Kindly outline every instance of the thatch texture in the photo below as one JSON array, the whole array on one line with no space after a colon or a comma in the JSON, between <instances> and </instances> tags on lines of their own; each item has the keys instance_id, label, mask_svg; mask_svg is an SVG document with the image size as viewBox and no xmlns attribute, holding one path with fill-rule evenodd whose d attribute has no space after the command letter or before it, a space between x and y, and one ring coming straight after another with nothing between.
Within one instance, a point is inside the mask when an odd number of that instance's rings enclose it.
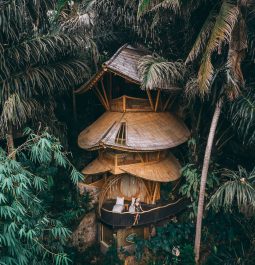
<instances>
[{"instance_id":1,"label":"thatch texture","mask_svg":"<svg viewBox=\"0 0 255 265\"><path fill-rule=\"evenodd\" d=\"M190 137L190 132L182 121L174 115L167 112L129 112L125 113L113 112L106 112L96 121L90 126L80 133L78 140L78 145L82 148L89 150L97 149L101 147L107 147L115 149L130 151L152 151L168 149L179 145L185 142ZM119 133L120 127L124 123L126 124L125 141L121 143L115 140Z\"/></svg>"},{"instance_id":2,"label":"thatch texture","mask_svg":"<svg viewBox=\"0 0 255 265\"><path fill-rule=\"evenodd\" d=\"M180 165L178 161L172 154L168 154L164 159L158 161L148 162L133 163L126 165L120 165L116 166L113 162L111 163L103 157L97 158L86 167L83 169L82 173L86 175L94 174L98 174L106 172L110 172L115 175L124 174L122 173L127 173L136 177L142 178L148 180L158 182L168 182L177 180L180 176Z\"/></svg>"},{"instance_id":3,"label":"thatch texture","mask_svg":"<svg viewBox=\"0 0 255 265\"><path fill-rule=\"evenodd\" d=\"M135 48L130 45L125 44L106 62L103 64L103 68L97 73L85 84L79 88L75 93L79 94L83 93L92 88L99 79L107 72L111 72L117 75L122 77L127 80L134 83L138 84L142 83L138 75L138 69L137 71L138 62L141 58L150 53L143 49L139 48Z\"/></svg>"},{"instance_id":4,"label":"thatch texture","mask_svg":"<svg viewBox=\"0 0 255 265\"><path fill-rule=\"evenodd\" d=\"M94 160L83 169L82 172L85 175L91 175L100 174L111 171L112 169L112 165L109 164L109 162L98 158Z\"/></svg>"},{"instance_id":5,"label":"thatch texture","mask_svg":"<svg viewBox=\"0 0 255 265\"><path fill-rule=\"evenodd\" d=\"M157 162L145 163L141 165L137 164L121 166L120 169L125 172L137 177L152 181L161 182L167 182L174 181L180 178L180 169L181 167L178 161L173 155L169 155L167 158L161 161Z\"/></svg>"}]
</instances>

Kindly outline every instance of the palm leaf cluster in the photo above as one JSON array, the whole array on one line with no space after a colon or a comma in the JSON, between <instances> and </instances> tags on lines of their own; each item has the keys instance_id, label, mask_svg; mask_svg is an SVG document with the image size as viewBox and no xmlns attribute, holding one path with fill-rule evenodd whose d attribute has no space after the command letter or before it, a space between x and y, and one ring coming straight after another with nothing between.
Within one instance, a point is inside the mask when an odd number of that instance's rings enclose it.
<instances>
[{"instance_id":1,"label":"palm leaf cluster","mask_svg":"<svg viewBox=\"0 0 255 265\"><path fill-rule=\"evenodd\" d=\"M216 17L213 16L214 10L212 10L205 23L196 41L194 46L188 56L188 60L195 58L197 53L201 51L204 45L203 44L206 40L206 38L209 34L209 38L206 44L206 46L198 73L198 80L200 89L202 94L207 93L211 85L214 73L214 69L211 60L212 53L217 49L219 50L221 46L230 41L231 34L238 16L239 12L238 8L233 4L227 1L223 1L219 12ZM212 19L216 19L214 23L211 22ZM210 34L207 33L210 32Z\"/></svg>"},{"instance_id":2,"label":"palm leaf cluster","mask_svg":"<svg viewBox=\"0 0 255 265\"><path fill-rule=\"evenodd\" d=\"M54 179L55 173L62 168L69 171L75 184L81 176L71 164L64 153L58 140L45 132L38 134L30 133L28 140L16 149L17 160L11 159L11 154L7 155L1 148L0 153L0 216L1 220L0 227L0 263L8 265L18 264L22 265L39 264L43 265L54 264L62 265L71 263L64 249L64 246L71 233L58 219L52 217L52 213L49 212L49 206L45 200L49 192L48 178Z\"/></svg>"},{"instance_id":3,"label":"palm leaf cluster","mask_svg":"<svg viewBox=\"0 0 255 265\"><path fill-rule=\"evenodd\" d=\"M159 88L169 90L174 90L179 89L182 84L184 80L185 74L186 69L184 65L181 61L171 62L166 61L164 58L154 55L155 56L148 55L143 57L142 57L138 64L138 72L142 80L142 87L145 89L152 89Z\"/></svg>"},{"instance_id":4,"label":"palm leaf cluster","mask_svg":"<svg viewBox=\"0 0 255 265\"><path fill-rule=\"evenodd\" d=\"M255 168L251 172L247 172L243 167L239 167L237 172L228 170L224 174L228 179L224 184L220 186L212 196L209 202L208 207L212 207L213 209L217 211L223 208L223 209L228 211L234 208L235 206L241 211L250 207L255 208L255 190L254 186L255 172Z\"/></svg>"},{"instance_id":5,"label":"palm leaf cluster","mask_svg":"<svg viewBox=\"0 0 255 265\"><path fill-rule=\"evenodd\" d=\"M228 115L233 127L235 128L235 130L239 136L242 140L243 143L252 146L255 144L255 100L254 91L253 87L250 87L247 93L244 93L237 99L232 103L229 109L229 113Z\"/></svg>"},{"instance_id":6,"label":"palm leaf cluster","mask_svg":"<svg viewBox=\"0 0 255 265\"><path fill-rule=\"evenodd\" d=\"M90 49L94 45L88 36L82 36L68 35L56 30L52 31L50 27L50 12L54 7L54 1L45 0L39 2L35 5L33 1L19 1L11 0L5 2L2 6L0 12L0 40L1 38L0 53L1 60L0 67L0 97L1 129L4 134L10 126L20 128L23 124L36 119L38 113L44 113L45 107L48 109L54 106L53 101L56 96L64 93L78 85L89 75L89 69L86 63L87 59L85 55L81 56L81 53L87 54Z\"/></svg>"}]
</instances>

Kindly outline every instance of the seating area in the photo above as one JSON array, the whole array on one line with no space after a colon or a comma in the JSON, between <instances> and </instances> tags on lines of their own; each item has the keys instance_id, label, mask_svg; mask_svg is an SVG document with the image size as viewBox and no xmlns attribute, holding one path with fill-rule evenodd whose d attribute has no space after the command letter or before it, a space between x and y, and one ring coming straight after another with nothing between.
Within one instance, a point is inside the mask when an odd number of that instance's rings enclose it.
<instances>
[{"instance_id":1,"label":"seating area","mask_svg":"<svg viewBox=\"0 0 255 265\"><path fill-rule=\"evenodd\" d=\"M134 213L134 211L132 211L132 207L130 210L130 207L134 205L134 202L135 198L132 198L132 201L126 200L124 200L124 198L119 197L118 196L116 200L108 200L103 203L102 208L103 209L117 213ZM150 204L142 202L141 201L141 206L144 212L152 209L155 208L165 205L165 203L161 201L159 201L155 204ZM121 211L114 211L116 210L115 206L117 206L117 209L121 209ZM121 202L120 200L121 198ZM123 198L123 202L122 200Z\"/></svg>"},{"instance_id":2,"label":"seating area","mask_svg":"<svg viewBox=\"0 0 255 265\"><path fill-rule=\"evenodd\" d=\"M151 204L141 203L141 208L142 206L143 211L139 213L140 216L138 222L134 226L134 214L136 213L129 212L129 207L131 203L130 201L124 201L124 204L120 207L117 208L122 210L120 211L113 211L117 201L109 200L104 202L100 211L100 218L103 223L113 227L125 227L145 225L158 222L165 219L175 215L180 212L185 208L187 204L187 200L183 199L178 200L170 203L164 203L160 202L156 204Z\"/></svg>"},{"instance_id":3,"label":"seating area","mask_svg":"<svg viewBox=\"0 0 255 265\"><path fill-rule=\"evenodd\" d=\"M135 213L135 204L137 200L141 200L138 198L132 198L132 201L128 202L127 203L127 200L125 204L124 197L117 197L116 202L113 206L112 208L112 212L117 213L127 212L131 213Z\"/></svg>"}]
</instances>

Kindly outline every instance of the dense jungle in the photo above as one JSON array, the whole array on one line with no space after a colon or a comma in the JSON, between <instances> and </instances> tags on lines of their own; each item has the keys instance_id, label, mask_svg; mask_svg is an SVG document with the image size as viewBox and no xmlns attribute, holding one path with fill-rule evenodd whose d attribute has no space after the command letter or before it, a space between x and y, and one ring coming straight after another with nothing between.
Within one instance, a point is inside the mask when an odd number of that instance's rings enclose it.
<instances>
[{"instance_id":1,"label":"dense jungle","mask_svg":"<svg viewBox=\"0 0 255 265\"><path fill-rule=\"evenodd\" d=\"M255 87L255 4L253 0L7 0L0 0L0 227L0 265L67 265L71 264L80 265L178 265L255 265ZM142 164L118 166L119 157L130 159L141 159ZM101 181L99 200L89 188L80 188ZM162 148L158 147L163 136L180 142ZM135 67L135 77L120 71L122 67ZM114 130L119 123L115 140L110 144L109 132ZM117 203L113 206L104 206L110 195ZM119 99L123 104L120 113L113 106ZM121 201L118 189L130 194ZM132 196L133 185L140 188L140 194ZM184 202L178 212L172 205L180 201ZM160 164L152 169L155 154ZM136 124L133 119L138 113L142 117ZM110 157L115 157L115 166L111 168ZM106 116L104 125L96 125ZM131 139L135 142L131 150L129 146ZM113 62L120 68L113 71ZM145 188L150 197L143 197ZM122 205L121 213L116 210L118 205ZM162 149L171 149L171 156L166 152ZM130 205L135 207L131 215ZM133 104L128 112L128 103ZM153 148L149 149L150 140Z\"/></svg>"}]
</instances>

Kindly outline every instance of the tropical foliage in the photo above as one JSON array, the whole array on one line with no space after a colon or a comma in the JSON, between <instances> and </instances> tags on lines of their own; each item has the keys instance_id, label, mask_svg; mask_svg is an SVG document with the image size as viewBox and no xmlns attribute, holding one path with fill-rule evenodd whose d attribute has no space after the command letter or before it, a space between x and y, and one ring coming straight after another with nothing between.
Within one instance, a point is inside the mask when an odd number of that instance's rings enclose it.
<instances>
[{"instance_id":1,"label":"tropical foliage","mask_svg":"<svg viewBox=\"0 0 255 265\"><path fill-rule=\"evenodd\" d=\"M198 217L197 238L196 258L203 264L254 264L254 162L255 125L254 76L254 30L255 22L253 1L225 0L138 0L44 0L38 1L8 0L0 2L0 136L7 139L8 151L4 151L6 142L1 141L0 164L0 212L1 218L0 231L0 264L68 264L71 259L78 264L93 262L98 259L98 264L104 260L93 247L81 255L65 246L67 239L80 218L89 208L87 195L80 197L72 183L76 183L81 176L67 158L69 154L64 152L58 139L48 133L53 132L65 139L73 153L72 162L77 165L89 158L81 151L76 148L76 129L70 121L70 107L76 107L70 96L73 89L87 81L88 77L100 67L102 59L106 59L125 43L140 44L152 51L154 55L146 56L139 62L138 70L144 89L160 88L166 91L180 91L180 95L175 97L174 108L185 120L193 133L188 145L175 150L183 166L179 193L191 202L189 208L177 217L178 223L171 221L167 226L159 228L155 236L146 241L137 240L137 257L153 264L194 264L193 248L196 217ZM86 112L93 103L91 95L79 100L78 113L82 126L93 121ZM25 126L36 128L38 123L40 128L48 127L47 131L35 133L27 130L28 138L15 139ZM119 263L114 246L104 262ZM67 124L67 136L63 131L59 121Z\"/></svg>"},{"instance_id":2,"label":"tropical foliage","mask_svg":"<svg viewBox=\"0 0 255 265\"><path fill-rule=\"evenodd\" d=\"M1 21L0 34L1 44L0 48L1 64L0 80L1 102L0 100L1 116L0 118L2 135L13 130L18 131L26 124L37 121L56 127L54 123L57 120L54 114L56 95L62 95L66 93L82 82L89 75L89 69L84 59L89 49L93 45L88 36L80 36L68 35L58 30L51 28L50 19L52 19L48 14L54 15L53 9L55 5L54 1L48 0L40 1L35 6L33 2L9 0L1 4L0 17Z\"/></svg>"},{"instance_id":3,"label":"tropical foliage","mask_svg":"<svg viewBox=\"0 0 255 265\"><path fill-rule=\"evenodd\" d=\"M49 207L46 199L50 192L50 187L49 182L60 168L66 168L70 173L71 178L74 184L81 178L80 174L72 165L67 158L58 140L50 135L46 132L42 132L38 134L31 133L26 141L15 150L17 160L12 160L12 154L7 154L2 148L0 155L0 211L1 221L0 228L1 234L0 239L1 243L0 252L0 263L9 265L14 264L67 264L71 261L65 252L65 244L72 231L63 226L62 222L54 217L54 214L49 211Z\"/></svg>"},{"instance_id":4,"label":"tropical foliage","mask_svg":"<svg viewBox=\"0 0 255 265\"><path fill-rule=\"evenodd\" d=\"M145 249L146 247L146 255L145 260L146 264L155 264L159 265L168 264L181 264L194 265L193 248L186 242L189 242L194 228L192 224L188 223L178 224L177 220L173 219L171 223L164 227L157 228L157 235L149 240L144 241L140 239L136 239L136 254L138 259L142 258Z\"/></svg>"}]
</instances>

